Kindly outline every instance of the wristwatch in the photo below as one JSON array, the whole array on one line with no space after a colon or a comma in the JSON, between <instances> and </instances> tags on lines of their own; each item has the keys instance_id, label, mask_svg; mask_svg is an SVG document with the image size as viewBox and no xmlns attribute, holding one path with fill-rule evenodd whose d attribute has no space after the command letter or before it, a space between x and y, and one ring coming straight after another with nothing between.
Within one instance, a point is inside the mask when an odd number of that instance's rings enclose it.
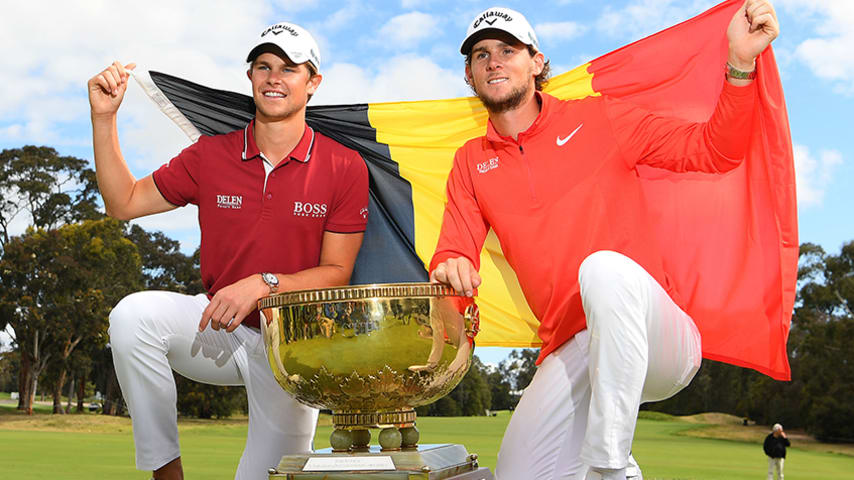
<instances>
[{"instance_id":1,"label":"wristwatch","mask_svg":"<svg viewBox=\"0 0 854 480\"><path fill-rule=\"evenodd\" d=\"M263 281L267 284L270 289L270 293L272 294L277 292L279 281L276 275L272 273L267 272L263 272L259 275L261 275Z\"/></svg>"},{"instance_id":2,"label":"wristwatch","mask_svg":"<svg viewBox=\"0 0 854 480\"><path fill-rule=\"evenodd\" d=\"M751 80L755 79L757 74L755 66L752 71L745 71L737 69L728 62L727 61L725 75L730 78L736 79Z\"/></svg>"}]
</instances>

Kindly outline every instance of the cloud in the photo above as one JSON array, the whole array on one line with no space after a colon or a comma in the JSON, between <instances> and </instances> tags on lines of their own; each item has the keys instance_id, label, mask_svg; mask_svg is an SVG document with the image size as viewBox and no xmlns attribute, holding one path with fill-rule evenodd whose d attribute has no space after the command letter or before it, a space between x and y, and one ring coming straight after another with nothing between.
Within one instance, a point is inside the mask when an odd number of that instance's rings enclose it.
<instances>
[{"instance_id":1,"label":"cloud","mask_svg":"<svg viewBox=\"0 0 854 480\"><path fill-rule=\"evenodd\" d=\"M404 9L410 9L426 5L431 2L428 0L401 0L401 7Z\"/></svg>"},{"instance_id":2,"label":"cloud","mask_svg":"<svg viewBox=\"0 0 854 480\"><path fill-rule=\"evenodd\" d=\"M813 35L799 43L794 50L794 57L799 61L808 65L810 70L818 77L832 82L839 92L849 95L854 95L854 36L854 3L850 0L825 0L821 2L802 0L780 0L779 7L785 9L805 23L812 23L814 27Z\"/></svg>"},{"instance_id":3,"label":"cloud","mask_svg":"<svg viewBox=\"0 0 854 480\"><path fill-rule=\"evenodd\" d=\"M324 75L323 83L310 104L336 104L437 99L470 95L468 88L464 83L462 69L452 71L441 67L430 59L415 55L400 55L384 61L376 68L367 68L348 63L340 63L330 66Z\"/></svg>"},{"instance_id":4,"label":"cloud","mask_svg":"<svg viewBox=\"0 0 854 480\"><path fill-rule=\"evenodd\" d=\"M243 74L243 59L249 44L269 15L270 9L266 1L256 0L238 3L221 0L176 2L156 1L138 3L96 1L78 2L55 2L49 9L32 2L14 2L5 6L0 25L0 55L5 61L0 73L0 139L19 144L37 144L86 146L90 144L89 117L86 82L115 59L137 62L141 67L165 71L197 82L222 88L238 90L246 83ZM125 138L122 146L130 164L136 163L136 153L170 149L175 153L175 135L165 132L162 119L149 124L156 111L149 101L132 95L133 85L119 113L120 130ZM120 128L129 125L147 129L145 134L136 135ZM172 155L158 160L160 164Z\"/></svg>"},{"instance_id":5,"label":"cloud","mask_svg":"<svg viewBox=\"0 0 854 480\"><path fill-rule=\"evenodd\" d=\"M68 147L78 155L91 158L91 139L86 82L114 60L135 61L143 68L163 71L213 87L248 92L243 63L249 44L263 26L269 24L271 9L266 0L249 0L240 3L223 0L117 2L93 1L82 2L53 2L49 8L33 2L15 2L5 5L0 20L0 55L4 59L0 73L0 139L5 145L44 144L59 148ZM121 146L129 165L137 177L146 175L173 156L190 142L132 83L118 115ZM138 221L147 228L165 230L180 238L198 236L194 210L179 209L179 213L152 217ZM22 233L30 219L20 218L12 226L15 234ZM184 248L191 251L196 247L188 243Z\"/></svg>"},{"instance_id":6,"label":"cloud","mask_svg":"<svg viewBox=\"0 0 854 480\"><path fill-rule=\"evenodd\" d=\"M836 167L844 163L840 152L833 150L821 150L817 158L813 156L808 148L802 145L795 144L793 145L798 201L799 205L805 207L822 205L825 192L833 180L833 175Z\"/></svg>"},{"instance_id":7,"label":"cloud","mask_svg":"<svg viewBox=\"0 0 854 480\"><path fill-rule=\"evenodd\" d=\"M340 8L324 19L319 28L311 28L312 32L316 31L321 32L325 32L331 30L338 30L344 27L353 21L365 8L358 0L349 0L345 6Z\"/></svg>"},{"instance_id":8,"label":"cloud","mask_svg":"<svg viewBox=\"0 0 854 480\"><path fill-rule=\"evenodd\" d=\"M539 40L542 41L554 43L571 40L578 37L587 31L587 26L574 22L567 21L563 22L551 22L541 23L533 26Z\"/></svg>"},{"instance_id":9,"label":"cloud","mask_svg":"<svg viewBox=\"0 0 854 480\"><path fill-rule=\"evenodd\" d=\"M417 46L420 41L437 35L438 23L438 18L434 16L416 11L396 16L387 21L379 30L377 40L388 48L392 49L411 48Z\"/></svg>"},{"instance_id":10,"label":"cloud","mask_svg":"<svg viewBox=\"0 0 854 480\"><path fill-rule=\"evenodd\" d=\"M698 14L714 5L718 1L700 0L634 0L624 7L616 9L608 5L595 23L595 28L601 32L616 38L628 40L636 40L676 24Z\"/></svg>"},{"instance_id":11,"label":"cloud","mask_svg":"<svg viewBox=\"0 0 854 480\"><path fill-rule=\"evenodd\" d=\"M319 6L319 0L275 0L275 5L286 12L294 12L314 9Z\"/></svg>"}]
</instances>

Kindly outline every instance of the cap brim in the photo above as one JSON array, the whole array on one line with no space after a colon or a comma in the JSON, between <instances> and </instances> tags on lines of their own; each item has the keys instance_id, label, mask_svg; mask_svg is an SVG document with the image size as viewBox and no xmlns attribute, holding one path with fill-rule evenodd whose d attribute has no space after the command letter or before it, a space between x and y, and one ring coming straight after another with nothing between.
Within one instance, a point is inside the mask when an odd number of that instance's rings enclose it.
<instances>
[{"instance_id":1,"label":"cap brim","mask_svg":"<svg viewBox=\"0 0 854 480\"><path fill-rule=\"evenodd\" d=\"M296 65L304 63L309 64L315 73L319 70L318 66L313 63L310 59L302 62L295 62L292 57L277 44L268 42L260 44L254 47L247 56L246 60L247 64L252 62L263 53L272 53L278 56L286 58Z\"/></svg>"},{"instance_id":2,"label":"cap brim","mask_svg":"<svg viewBox=\"0 0 854 480\"><path fill-rule=\"evenodd\" d=\"M462 42L460 49L460 53L467 56L471 51L472 47L481 40L492 37L494 35L500 35L502 34L514 38L524 45L533 46L533 44L528 42L527 41L508 31L500 28L485 28L473 33Z\"/></svg>"},{"instance_id":3,"label":"cap brim","mask_svg":"<svg viewBox=\"0 0 854 480\"><path fill-rule=\"evenodd\" d=\"M263 53L272 53L278 56L287 58L293 62L284 50L276 44L267 42L269 43L262 43L257 45L251 50L247 56L246 62L248 63L253 61L259 56Z\"/></svg>"}]
</instances>

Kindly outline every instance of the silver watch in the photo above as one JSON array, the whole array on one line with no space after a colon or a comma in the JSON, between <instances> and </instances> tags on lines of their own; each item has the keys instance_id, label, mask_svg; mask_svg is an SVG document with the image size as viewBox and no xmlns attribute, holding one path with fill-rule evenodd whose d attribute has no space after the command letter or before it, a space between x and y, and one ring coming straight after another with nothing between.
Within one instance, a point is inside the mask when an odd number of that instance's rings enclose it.
<instances>
[{"instance_id":1,"label":"silver watch","mask_svg":"<svg viewBox=\"0 0 854 480\"><path fill-rule=\"evenodd\" d=\"M261 272L261 276L263 280L268 286L270 289L271 294L276 293L279 285L279 281L276 275L272 273L266 272Z\"/></svg>"}]
</instances>

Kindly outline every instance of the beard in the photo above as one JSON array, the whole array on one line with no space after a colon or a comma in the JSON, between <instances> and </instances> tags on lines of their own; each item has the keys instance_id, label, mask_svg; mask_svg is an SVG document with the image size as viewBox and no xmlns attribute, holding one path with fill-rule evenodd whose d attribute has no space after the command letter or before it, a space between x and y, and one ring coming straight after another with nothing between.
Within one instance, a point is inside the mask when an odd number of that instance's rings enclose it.
<instances>
[{"instance_id":1,"label":"beard","mask_svg":"<svg viewBox=\"0 0 854 480\"><path fill-rule=\"evenodd\" d=\"M490 98L478 92L476 88L472 87L475 93L488 112L492 114L500 114L517 108L530 94L531 89L529 83L525 85L515 88L508 94L502 98Z\"/></svg>"}]
</instances>

